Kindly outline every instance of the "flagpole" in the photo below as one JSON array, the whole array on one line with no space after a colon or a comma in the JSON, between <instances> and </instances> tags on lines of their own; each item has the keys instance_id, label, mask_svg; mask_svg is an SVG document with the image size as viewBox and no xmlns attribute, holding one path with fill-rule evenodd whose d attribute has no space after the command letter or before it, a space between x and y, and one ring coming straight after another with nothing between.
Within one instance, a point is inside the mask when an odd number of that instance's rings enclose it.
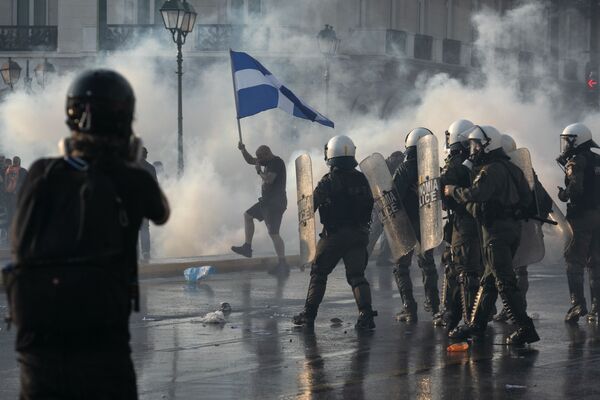
<instances>
[{"instance_id":1,"label":"flagpole","mask_svg":"<svg viewBox=\"0 0 600 400\"><path fill-rule=\"evenodd\" d=\"M235 75L232 58L232 51L230 47L230 63L232 74L232 85L233 89L236 108L236 115L238 131L239 139L240 143L243 143L241 126L240 119L238 115L239 108L237 92L235 82Z\"/></svg>"}]
</instances>

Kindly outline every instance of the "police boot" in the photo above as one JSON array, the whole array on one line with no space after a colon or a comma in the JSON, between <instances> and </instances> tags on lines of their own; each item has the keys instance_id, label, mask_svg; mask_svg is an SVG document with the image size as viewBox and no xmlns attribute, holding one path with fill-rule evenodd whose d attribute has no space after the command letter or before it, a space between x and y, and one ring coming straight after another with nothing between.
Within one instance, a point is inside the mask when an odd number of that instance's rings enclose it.
<instances>
[{"instance_id":1,"label":"police boot","mask_svg":"<svg viewBox=\"0 0 600 400\"><path fill-rule=\"evenodd\" d=\"M529 288L528 275L527 266L521 266L516 268L517 287L520 292L522 297L523 307L526 312L527 306L526 296Z\"/></svg>"},{"instance_id":2,"label":"police boot","mask_svg":"<svg viewBox=\"0 0 600 400\"><path fill-rule=\"evenodd\" d=\"M441 302L441 307L439 312L433 316L433 322L432 320L434 326L446 326L447 322L446 320L448 312L450 312L451 291L450 276L450 266L446 266L443 281L442 279Z\"/></svg>"},{"instance_id":3,"label":"police boot","mask_svg":"<svg viewBox=\"0 0 600 400\"><path fill-rule=\"evenodd\" d=\"M591 307L591 309L587 315L587 322L596 324L599 322L600 300L600 282L597 278L593 277L590 280Z\"/></svg>"},{"instance_id":4,"label":"police boot","mask_svg":"<svg viewBox=\"0 0 600 400\"><path fill-rule=\"evenodd\" d=\"M471 315L474 309L475 300L480 286L479 284L480 280L476 274L463 272L459 275L459 279L461 295L462 317L465 323L469 322L471 319Z\"/></svg>"},{"instance_id":5,"label":"police boot","mask_svg":"<svg viewBox=\"0 0 600 400\"><path fill-rule=\"evenodd\" d=\"M425 293L424 310L431 313L435 316L439 311L439 307L440 303L438 287L437 285L438 279L438 275L437 271L434 266L432 269L423 270L423 281Z\"/></svg>"},{"instance_id":6,"label":"police boot","mask_svg":"<svg viewBox=\"0 0 600 400\"><path fill-rule=\"evenodd\" d=\"M527 315L523 303L522 295L516 286L506 286L502 285L500 293L504 306L507 311L509 318L513 320L518 327L517 330L506 339L506 343L510 345L522 345L526 343L532 343L540 340L532 321Z\"/></svg>"},{"instance_id":7,"label":"police boot","mask_svg":"<svg viewBox=\"0 0 600 400\"><path fill-rule=\"evenodd\" d=\"M316 313L312 310L306 308L301 312L293 316L292 319L293 324L299 326L303 326L309 329L314 329L314 322L316 317Z\"/></svg>"},{"instance_id":8,"label":"police boot","mask_svg":"<svg viewBox=\"0 0 600 400\"><path fill-rule=\"evenodd\" d=\"M536 342L540 340L532 320L528 317L524 324L519 326L519 328L509 336L506 340L506 344L510 345L521 346L525 344L532 343Z\"/></svg>"},{"instance_id":9,"label":"police boot","mask_svg":"<svg viewBox=\"0 0 600 400\"><path fill-rule=\"evenodd\" d=\"M403 304L403 310L395 316L398 321L409 323L417 322L417 305L413 295L412 281L411 281L408 268L402 268L396 267L393 272Z\"/></svg>"},{"instance_id":10,"label":"police boot","mask_svg":"<svg viewBox=\"0 0 600 400\"><path fill-rule=\"evenodd\" d=\"M375 328L373 317L377 316L377 312L372 310L371 299L371 293L369 284L362 278L363 281L353 288L353 292L359 312L359 316L355 328L359 330L370 330Z\"/></svg>"},{"instance_id":11,"label":"police boot","mask_svg":"<svg viewBox=\"0 0 600 400\"><path fill-rule=\"evenodd\" d=\"M497 298L497 293L495 287L491 286L481 286L478 291L476 296L470 322L460 326L449 332L448 336L450 339L463 340L470 338L477 340L483 338L487 325L488 320L494 304Z\"/></svg>"},{"instance_id":12,"label":"police boot","mask_svg":"<svg viewBox=\"0 0 600 400\"><path fill-rule=\"evenodd\" d=\"M493 320L497 322L506 323L508 323L510 318L509 317L509 313L508 311L504 306L501 311L493 317Z\"/></svg>"},{"instance_id":13,"label":"police boot","mask_svg":"<svg viewBox=\"0 0 600 400\"><path fill-rule=\"evenodd\" d=\"M580 317L586 316L587 312L586 301L584 296L583 283L584 279L582 274L567 274L569 290L570 291L571 305L565 317L565 322L570 323L577 323Z\"/></svg>"}]
</instances>

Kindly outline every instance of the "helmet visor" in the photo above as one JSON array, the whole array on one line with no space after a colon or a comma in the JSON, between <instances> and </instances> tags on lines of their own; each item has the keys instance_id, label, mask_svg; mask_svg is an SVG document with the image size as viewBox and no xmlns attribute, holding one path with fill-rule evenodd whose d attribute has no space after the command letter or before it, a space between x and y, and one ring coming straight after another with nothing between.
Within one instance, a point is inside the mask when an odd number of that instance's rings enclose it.
<instances>
[{"instance_id":1,"label":"helmet visor","mask_svg":"<svg viewBox=\"0 0 600 400\"><path fill-rule=\"evenodd\" d=\"M484 147L479 139L470 139L469 142L469 153L471 157L474 157L484 152Z\"/></svg>"},{"instance_id":2,"label":"helmet visor","mask_svg":"<svg viewBox=\"0 0 600 400\"><path fill-rule=\"evenodd\" d=\"M577 137L574 135L561 135L560 138L560 153L561 155L565 155L575 149L576 145L575 144Z\"/></svg>"}]
</instances>

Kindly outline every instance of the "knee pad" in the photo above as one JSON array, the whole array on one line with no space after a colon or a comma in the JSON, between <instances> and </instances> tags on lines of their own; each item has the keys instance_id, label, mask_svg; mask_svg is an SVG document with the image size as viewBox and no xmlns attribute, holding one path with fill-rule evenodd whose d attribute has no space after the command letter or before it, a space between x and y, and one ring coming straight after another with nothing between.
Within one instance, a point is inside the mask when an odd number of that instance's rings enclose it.
<instances>
[{"instance_id":1,"label":"knee pad","mask_svg":"<svg viewBox=\"0 0 600 400\"><path fill-rule=\"evenodd\" d=\"M506 281L498 279L496 282L496 287L499 293L502 293L514 291L517 289L516 282L515 282L511 280Z\"/></svg>"}]
</instances>

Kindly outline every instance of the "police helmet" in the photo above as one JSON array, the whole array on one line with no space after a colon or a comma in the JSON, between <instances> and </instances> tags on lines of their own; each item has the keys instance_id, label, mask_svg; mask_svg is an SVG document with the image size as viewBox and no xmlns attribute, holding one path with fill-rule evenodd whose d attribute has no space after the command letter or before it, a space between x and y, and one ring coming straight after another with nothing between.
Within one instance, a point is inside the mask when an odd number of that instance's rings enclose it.
<instances>
[{"instance_id":1,"label":"police helmet","mask_svg":"<svg viewBox=\"0 0 600 400\"><path fill-rule=\"evenodd\" d=\"M510 153L516 150L517 146L515 141L511 136L507 134L503 134L501 139L502 143L502 147L505 153Z\"/></svg>"},{"instance_id":2,"label":"police helmet","mask_svg":"<svg viewBox=\"0 0 600 400\"><path fill-rule=\"evenodd\" d=\"M446 138L446 149L449 150L456 148L460 145L464 148L468 148L468 139L464 135L464 133L469 131L474 125L470 120L460 119L453 122L445 132Z\"/></svg>"},{"instance_id":3,"label":"police helmet","mask_svg":"<svg viewBox=\"0 0 600 400\"><path fill-rule=\"evenodd\" d=\"M575 123L567 126L560 135L560 153L564 156L571 152L583 144L588 143L590 147L599 147L593 140L591 130L583 123Z\"/></svg>"},{"instance_id":4,"label":"police helmet","mask_svg":"<svg viewBox=\"0 0 600 400\"><path fill-rule=\"evenodd\" d=\"M343 161L345 165L347 163L344 160L350 160L352 164L356 165L355 157L356 151L356 147L353 142L348 136L342 135L337 135L330 139L326 145L324 151L325 155L325 159L328 165L333 166Z\"/></svg>"},{"instance_id":5,"label":"police helmet","mask_svg":"<svg viewBox=\"0 0 600 400\"><path fill-rule=\"evenodd\" d=\"M135 104L135 98L133 90L128 81L120 74L114 71L105 69L96 69L83 72L77 77L68 89L66 105L67 124L71 130L79 132L102 136L113 136L127 138L132 135L132 126Z\"/></svg>"}]
</instances>

